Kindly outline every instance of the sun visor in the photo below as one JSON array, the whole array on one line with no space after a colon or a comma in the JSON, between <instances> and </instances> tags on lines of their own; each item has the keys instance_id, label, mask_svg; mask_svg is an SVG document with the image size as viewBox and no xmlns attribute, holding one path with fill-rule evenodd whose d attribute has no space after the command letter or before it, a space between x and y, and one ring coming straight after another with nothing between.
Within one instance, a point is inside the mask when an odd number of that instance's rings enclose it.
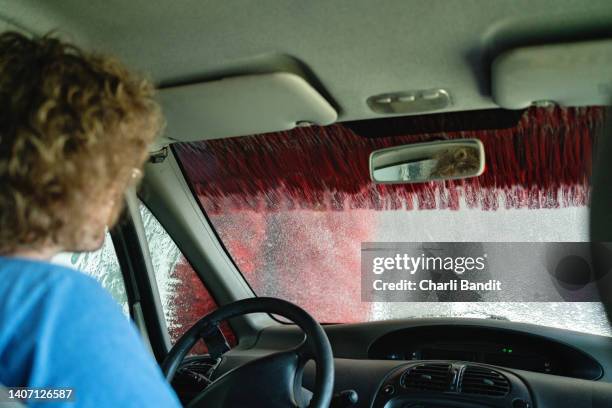
<instances>
[{"instance_id":1,"label":"sun visor","mask_svg":"<svg viewBox=\"0 0 612 408\"><path fill-rule=\"evenodd\" d=\"M533 102L550 101L565 106L608 105L612 98L612 39L586 41L521 47L508 50L500 54L493 60L491 74L493 99L500 107L508 109L520 109L530 106Z\"/></svg>"},{"instance_id":2,"label":"sun visor","mask_svg":"<svg viewBox=\"0 0 612 408\"><path fill-rule=\"evenodd\" d=\"M237 76L215 81L167 88L162 89L159 93L162 106L167 121L166 138L177 141L190 141L222 138L286 130L302 125L314 124L327 125L337 121L337 112L324 97L299 75L283 72L255 75Z\"/></svg>"}]
</instances>

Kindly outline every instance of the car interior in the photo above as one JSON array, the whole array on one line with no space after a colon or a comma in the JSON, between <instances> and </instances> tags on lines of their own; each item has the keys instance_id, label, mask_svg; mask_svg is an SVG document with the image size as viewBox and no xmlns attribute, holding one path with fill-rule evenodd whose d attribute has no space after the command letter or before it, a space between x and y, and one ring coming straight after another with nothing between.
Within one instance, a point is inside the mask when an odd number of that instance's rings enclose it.
<instances>
[{"instance_id":1,"label":"car interior","mask_svg":"<svg viewBox=\"0 0 612 408\"><path fill-rule=\"evenodd\" d=\"M40 36L50 32L88 49L112 54L154 80L167 127L152 147L140 187L127 193L125 212L99 252L61 255L57 260L95 276L124 307L185 407L376 407L453 408L486 407L612 407L612 331L608 317L612 293L608 243L612 241L612 151L609 106L612 99L612 3L608 0L452 0L170 1L0 0L0 32L11 29ZM501 296L482 291L463 297L444 291L423 290L411 301L371 299L364 288L364 242L418 242L424 254L436 253L442 243L478 243L477 250L505 252L500 243L524 243L521 255L490 267L488 279L509 279L517 287ZM520 276L521 262L543 258L553 250L577 257L566 243L579 243L594 259L577 279L575 262L567 275L556 266ZM473 150L476 161L450 176L434 162L415 168L400 163L429 159L450 142ZM419 151L398 148L422 143Z\"/></svg>"}]
</instances>

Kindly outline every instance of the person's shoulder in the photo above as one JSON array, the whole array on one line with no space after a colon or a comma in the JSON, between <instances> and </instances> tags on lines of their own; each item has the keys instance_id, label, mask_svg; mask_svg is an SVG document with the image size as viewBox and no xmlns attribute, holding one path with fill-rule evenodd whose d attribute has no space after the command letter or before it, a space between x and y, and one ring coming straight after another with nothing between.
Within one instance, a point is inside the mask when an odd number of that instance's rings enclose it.
<instances>
[{"instance_id":1,"label":"person's shoulder","mask_svg":"<svg viewBox=\"0 0 612 408\"><path fill-rule=\"evenodd\" d=\"M37 294L47 296L56 292L69 292L76 296L82 296L95 297L104 296L104 292L96 280L86 274L71 268L49 262L20 258L0 257L0 293L7 291L14 295L26 294L31 298Z\"/></svg>"},{"instance_id":2,"label":"person's shoulder","mask_svg":"<svg viewBox=\"0 0 612 408\"><path fill-rule=\"evenodd\" d=\"M55 263L26 258L8 257L0 257L0 276L5 280L9 280L13 281L20 280L30 280L35 281L39 284L52 283L60 283L89 285L96 280L74 269Z\"/></svg>"}]
</instances>

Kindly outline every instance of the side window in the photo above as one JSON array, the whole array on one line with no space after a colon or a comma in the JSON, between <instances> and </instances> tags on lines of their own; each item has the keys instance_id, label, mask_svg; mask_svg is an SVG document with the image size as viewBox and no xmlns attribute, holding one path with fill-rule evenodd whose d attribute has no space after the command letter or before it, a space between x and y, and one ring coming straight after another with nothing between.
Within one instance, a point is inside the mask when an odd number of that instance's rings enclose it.
<instances>
[{"instance_id":1,"label":"side window","mask_svg":"<svg viewBox=\"0 0 612 408\"><path fill-rule=\"evenodd\" d=\"M61 253L52 258L52 262L79 270L97 279L100 283L120 305L125 315L129 317L129 309L126 290L118 259L109 233L107 232L103 246L98 251L78 253L69 252Z\"/></svg>"},{"instance_id":2,"label":"side window","mask_svg":"<svg viewBox=\"0 0 612 408\"><path fill-rule=\"evenodd\" d=\"M140 208L159 293L171 340L173 344L179 339L181 335L203 316L217 309L218 305L193 268L181 252L167 232L145 205L141 204ZM236 338L229 325L224 324L221 328L231 347L236 344ZM197 354L206 353L206 347L200 342L192 351Z\"/></svg>"}]
</instances>

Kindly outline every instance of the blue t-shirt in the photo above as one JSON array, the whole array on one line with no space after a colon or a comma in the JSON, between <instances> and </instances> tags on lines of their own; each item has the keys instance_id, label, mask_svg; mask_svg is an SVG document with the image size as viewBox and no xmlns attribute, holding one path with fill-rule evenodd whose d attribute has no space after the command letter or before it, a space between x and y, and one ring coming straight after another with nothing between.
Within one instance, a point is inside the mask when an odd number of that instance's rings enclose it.
<instances>
[{"instance_id":1,"label":"blue t-shirt","mask_svg":"<svg viewBox=\"0 0 612 408\"><path fill-rule=\"evenodd\" d=\"M136 329L122 313L119 306L95 280L75 270L42 262L0 257L0 384L9 387L69 387L74 389L74 402L44 402L30 406L78 408L87 407L180 407L179 401L141 340Z\"/></svg>"}]
</instances>

